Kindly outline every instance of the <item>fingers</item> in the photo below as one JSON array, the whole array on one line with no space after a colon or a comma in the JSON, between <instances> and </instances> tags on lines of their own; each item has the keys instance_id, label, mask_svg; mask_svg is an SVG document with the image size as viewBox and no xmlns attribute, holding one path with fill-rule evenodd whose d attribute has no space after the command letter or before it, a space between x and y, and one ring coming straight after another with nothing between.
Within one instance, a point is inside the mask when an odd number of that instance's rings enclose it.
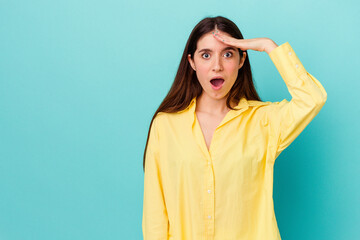
<instances>
[{"instance_id":1,"label":"fingers","mask_svg":"<svg viewBox=\"0 0 360 240\"><path fill-rule=\"evenodd\" d=\"M268 45L269 39L270 38L262 38L242 39L238 39L224 34L219 32L216 28L214 32L212 32L212 33L215 38L220 41L228 45L230 45L240 49L243 51L249 50L249 49L257 51L264 51L265 47Z\"/></svg>"},{"instance_id":2,"label":"fingers","mask_svg":"<svg viewBox=\"0 0 360 240\"><path fill-rule=\"evenodd\" d=\"M224 43L230 44L230 39L226 36L222 34L219 33L217 29L214 33L213 31L213 36L220 41L222 41Z\"/></svg>"},{"instance_id":3,"label":"fingers","mask_svg":"<svg viewBox=\"0 0 360 240\"><path fill-rule=\"evenodd\" d=\"M229 45L234 46L241 49L243 47L241 43L241 41L244 39L237 39L226 35L221 33L217 30L214 33L213 31L213 36L218 40L224 43Z\"/></svg>"}]
</instances>

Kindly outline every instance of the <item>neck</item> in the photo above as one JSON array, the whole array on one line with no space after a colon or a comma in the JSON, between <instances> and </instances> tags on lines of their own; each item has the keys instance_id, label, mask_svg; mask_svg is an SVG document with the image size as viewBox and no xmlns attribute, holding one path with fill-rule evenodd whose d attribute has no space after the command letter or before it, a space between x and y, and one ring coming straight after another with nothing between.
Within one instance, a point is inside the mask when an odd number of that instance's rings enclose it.
<instances>
[{"instance_id":1,"label":"neck","mask_svg":"<svg viewBox=\"0 0 360 240\"><path fill-rule=\"evenodd\" d=\"M196 111L204 112L216 115L222 114L226 114L231 109L226 106L226 102L227 96L224 97L220 99L216 99L212 98L205 94L201 94L197 99L196 104ZM232 103L232 107L236 106L237 105L236 103Z\"/></svg>"}]
</instances>

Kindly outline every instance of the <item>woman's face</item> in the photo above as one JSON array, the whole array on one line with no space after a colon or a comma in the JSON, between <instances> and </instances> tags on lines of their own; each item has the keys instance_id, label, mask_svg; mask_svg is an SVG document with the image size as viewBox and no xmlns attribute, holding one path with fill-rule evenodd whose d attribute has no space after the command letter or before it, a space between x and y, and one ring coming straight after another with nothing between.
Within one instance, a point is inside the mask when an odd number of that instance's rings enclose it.
<instances>
[{"instance_id":1,"label":"woman's face","mask_svg":"<svg viewBox=\"0 0 360 240\"><path fill-rule=\"evenodd\" d=\"M191 54L188 55L188 59L191 66L196 72L197 78L203 89L203 94L206 94L215 99L220 99L226 97L236 80L238 74L238 70L242 67L246 56L246 52L242 53L244 54L241 63L240 60L240 55L237 48L226 44L215 38L211 32L206 34L205 34L198 40L196 49L194 55L194 59L191 59ZM219 80L215 81L210 81L215 77L221 77L224 81ZM231 35L221 31L222 34L229 36Z\"/></svg>"}]
</instances>

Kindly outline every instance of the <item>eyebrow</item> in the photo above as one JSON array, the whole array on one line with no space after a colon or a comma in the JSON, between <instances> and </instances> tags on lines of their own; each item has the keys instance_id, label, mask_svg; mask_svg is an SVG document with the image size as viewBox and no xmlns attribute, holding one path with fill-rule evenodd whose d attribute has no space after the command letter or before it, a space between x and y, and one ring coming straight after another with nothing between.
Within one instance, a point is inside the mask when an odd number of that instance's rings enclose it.
<instances>
[{"instance_id":1,"label":"eyebrow","mask_svg":"<svg viewBox=\"0 0 360 240\"><path fill-rule=\"evenodd\" d=\"M230 46L226 47L223 49L221 50L223 51L228 50L232 50L236 51L237 50L233 47ZM204 51L211 52L212 52L212 50L207 48L203 49L202 49L197 52L199 53Z\"/></svg>"}]
</instances>

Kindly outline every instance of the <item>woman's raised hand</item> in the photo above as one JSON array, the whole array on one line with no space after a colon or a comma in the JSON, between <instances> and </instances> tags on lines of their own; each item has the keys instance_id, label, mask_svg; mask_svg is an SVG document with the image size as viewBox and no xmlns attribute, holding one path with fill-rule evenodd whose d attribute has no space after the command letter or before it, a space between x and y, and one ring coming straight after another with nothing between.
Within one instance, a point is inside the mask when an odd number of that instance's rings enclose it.
<instances>
[{"instance_id":1,"label":"woman's raised hand","mask_svg":"<svg viewBox=\"0 0 360 240\"><path fill-rule=\"evenodd\" d=\"M251 49L250 50L260 51L260 52L264 51L269 54L272 50L278 46L274 41L269 38L262 38L244 39L240 39L234 38L230 36L227 34L222 33L218 30L216 28L214 33L213 31L213 36L220 41L226 44L239 48L244 51Z\"/></svg>"}]
</instances>

